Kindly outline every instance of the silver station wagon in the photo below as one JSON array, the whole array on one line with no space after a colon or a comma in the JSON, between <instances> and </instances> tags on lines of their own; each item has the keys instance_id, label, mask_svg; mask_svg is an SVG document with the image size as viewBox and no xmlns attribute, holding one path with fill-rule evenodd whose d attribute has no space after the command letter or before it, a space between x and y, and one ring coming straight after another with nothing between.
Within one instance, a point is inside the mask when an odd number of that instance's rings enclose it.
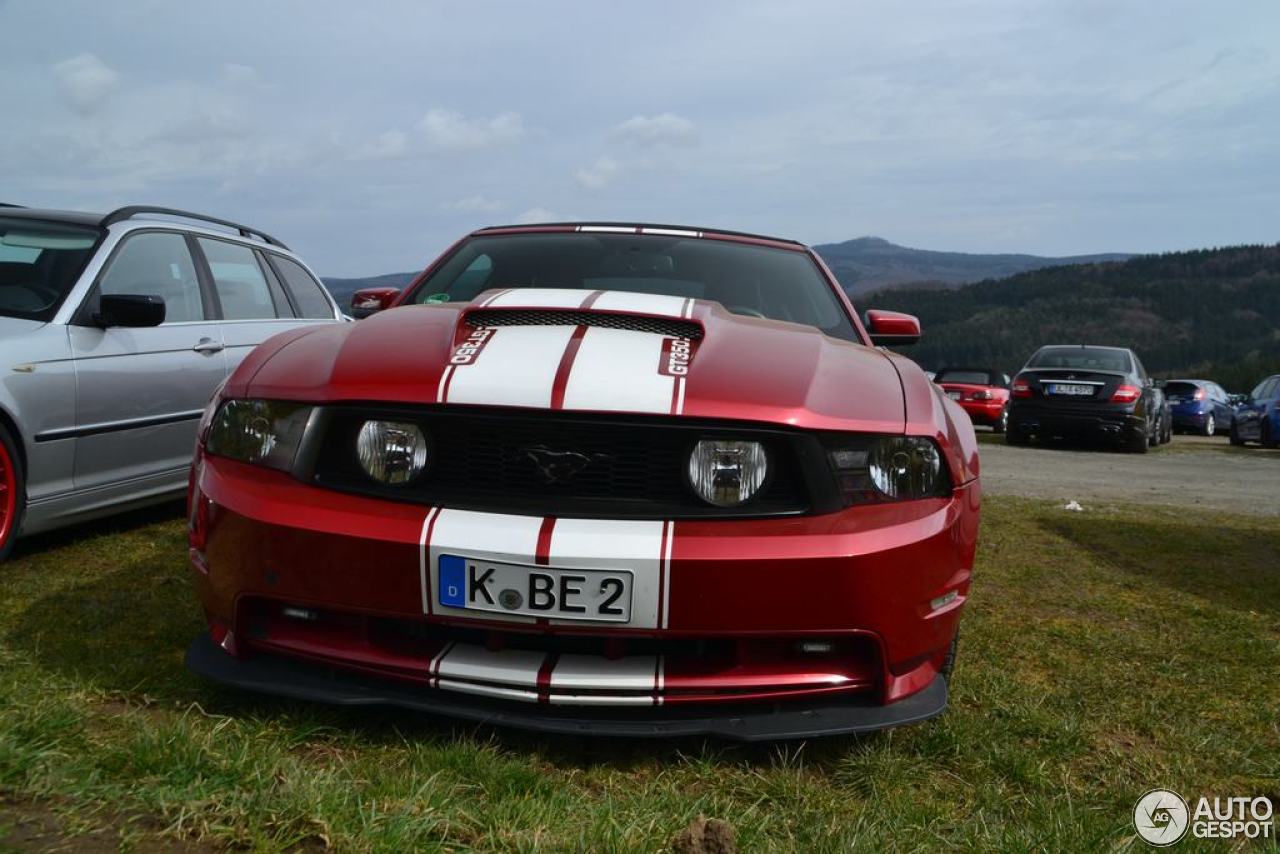
<instances>
[{"instance_id":1,"label":"silver station wagon","mask_svg":"<svg viewBox=\"0 0 1280 854\"><path fill-rule=\"evenodd\" d=\"M181 495L185 487L197 424L204 407L226 376L252 348L274 334L304 324L341 322L345 318L316 276L279 241L259 231L232 222L165 208L126 207L105 215L0 206L0 561L8 555L17 537Z\"/></svg>"}]
</instances>

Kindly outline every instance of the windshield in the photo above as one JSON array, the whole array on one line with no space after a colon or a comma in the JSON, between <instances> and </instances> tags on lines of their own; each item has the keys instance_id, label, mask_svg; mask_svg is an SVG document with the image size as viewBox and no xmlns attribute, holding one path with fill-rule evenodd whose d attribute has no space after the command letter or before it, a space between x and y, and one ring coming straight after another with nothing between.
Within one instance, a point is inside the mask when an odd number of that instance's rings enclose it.
<instances>
[{"instance_id":1,"label":"windshield","mask_svg":"<svg viewBox=\"0 0 1280 854\"><path fill-rule=\"evenodd\" d=\"M0 218L0 315L43 321L50 320L75 282L92 253L99 236L96 230L28 220Z\"/></svg>"},{"instance_id":2,"label":"windshield","mask_svg":"<svg viewBox=\"0 0 1280 854\"><path fill-rule=\"evenodd\" d=\"M955 370L944 370L935 377L935 383L949 383L983 385L997 385L1001 384L988 371L974 370Z\"/></svg>"},{"instance_id":3,"label":"windshield","mask_svg":"<svg viewBox=\"0 0 1280 854\"><path fill-rule=\"evenodd\" d=\"M1033 368L1058 368L1129 373L1131 369L1130 359L1125 351L1116 349L1081 347L1049 347L1041 350L1034 355L1026 367Z\"/></svg>"},{"instance_id":4,"label":"windshield","mask_svg":"<svg viewBox=\"0 0 1280 854\"><path fill-rule=\"evenodd\" d=\"M815 326L831 336L861 342L837 297L807 253L704 238L648 235L584 233L548 233L481 236L470 239L407 299L409 303L468 302L484 291L495 288L564 288L590 290L616 290L718 301L730 312Z\"/></svg>"}]
</instances>

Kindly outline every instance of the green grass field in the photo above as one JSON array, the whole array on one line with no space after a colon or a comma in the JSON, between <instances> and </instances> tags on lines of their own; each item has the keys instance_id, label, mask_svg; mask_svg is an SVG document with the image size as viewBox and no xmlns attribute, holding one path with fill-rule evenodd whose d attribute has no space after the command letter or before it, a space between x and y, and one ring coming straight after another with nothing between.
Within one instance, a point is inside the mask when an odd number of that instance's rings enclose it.
<instances>
[{"instance_id":1,"label":"green grass field","mask_svg":"<svg viewBox=\"0 0 1280 854\"><path fill-rule=\"evenodd\" d=\"M203 625L187 581L183 521L156 512L24 542L0 578L0 846L139 847L172 844L284 849L660 850L699 814L729 821L745 850L936 849L949 845L1018 851L1143 849L1129 822L1134 802L1149 787L1168 786L1185 795L1267 795L1280 807L1280 520L1137 508L1069 513L1040 502L989 498L972 599L966 614L950 711L935 722L882 734L768 746L682 741L620 743L522 735L396 713L345 712L236 694L203 685L182 669L182 650Z\"/></svg>"}]
</instances>

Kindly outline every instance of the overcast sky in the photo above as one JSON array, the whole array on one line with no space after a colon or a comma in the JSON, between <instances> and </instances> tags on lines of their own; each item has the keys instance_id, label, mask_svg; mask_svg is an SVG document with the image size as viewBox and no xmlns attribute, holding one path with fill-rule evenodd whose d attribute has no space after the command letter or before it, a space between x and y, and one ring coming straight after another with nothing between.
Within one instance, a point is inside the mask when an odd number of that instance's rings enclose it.
<instances>
[{"instance_id":1,"label":"overcast sky","mask_svg":"<svg viewBox=\"0 0 1280 854\"><path fill-rule=\"evenodd\" d=\"M323 275L367 275L420 268L456 237L481 224L558 219L618 219L705 225L770 233L818 244L871 234L921 248L1053 254L1170 249L1280 240L1280 6L1279 2L945 0L941 2L524 2L216 2L0 0L0 201L100 211L139 202L190 208L254 224L290 243Z\"/></svg>"}]
</instances>

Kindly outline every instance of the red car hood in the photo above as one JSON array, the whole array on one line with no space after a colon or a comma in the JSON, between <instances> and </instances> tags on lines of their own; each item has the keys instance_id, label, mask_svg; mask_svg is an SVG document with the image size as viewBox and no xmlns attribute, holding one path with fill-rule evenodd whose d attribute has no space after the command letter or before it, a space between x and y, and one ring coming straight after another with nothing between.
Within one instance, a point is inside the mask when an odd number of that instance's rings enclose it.
<instances>
[{"instance_id":1,"label":"red car hood","mask_svg":"<svg viewBox=\"0 0 1280 854\"><path fill-rule=\"evenodd\" d=\"M717 303L616 292L596 292L587 311L580 308L587 291L529 290L483 294L470 304L403 306L352 324L328 325L277 337L254 352L231 379L229 394L313 402L362 401L460 404L659 414L758 421L820 429L901 432L905 425L903 384L891 360L876 349L832 338L811 327L731 314ZM557 325L529 325L536 311L558 311ZM480 310L500 319L480 328L467 322L467 315ZM574 326L573 320L590 318L594 324Z\"/></svg>"}]
</instances>

